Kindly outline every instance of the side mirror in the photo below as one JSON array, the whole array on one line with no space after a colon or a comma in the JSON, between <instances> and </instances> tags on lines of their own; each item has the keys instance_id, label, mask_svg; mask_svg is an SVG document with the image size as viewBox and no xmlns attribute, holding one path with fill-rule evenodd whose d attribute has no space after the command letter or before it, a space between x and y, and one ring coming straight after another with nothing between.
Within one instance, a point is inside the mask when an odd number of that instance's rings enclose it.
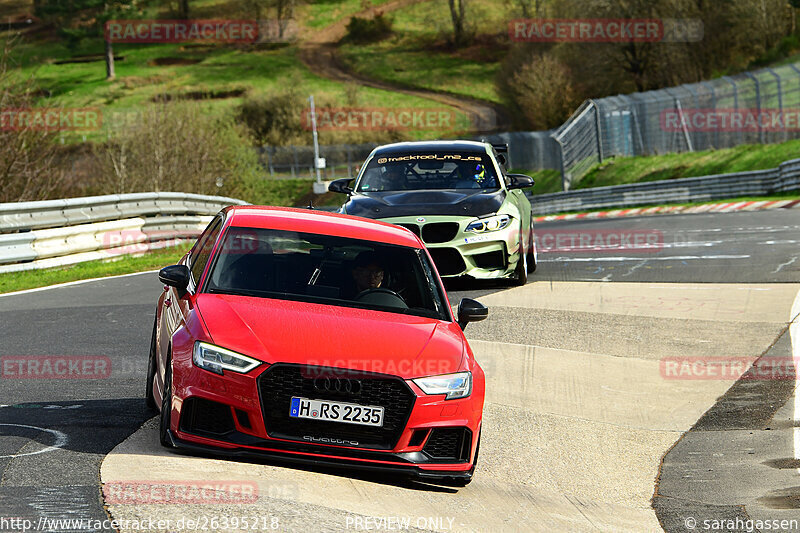
<instances>
[{"instance_id":1,"label":"side mirror","mask_svg":"<svg viewBox=\"0 0 800 533\"><path fill-rule=\"evenodd\" d=\"M464 330L469 322L481 321L487 318L488 314L488 308L479 302L469 298L463 298L458 307L458 323L462 330Z\"/></svg>"},{"instance_id":2,"label":"side mirror","mask_svg":"<svg viewBox=\"0 0 800 533\"><path fill-rule=\"evenodd\" d=\"M532 177L522 174L510 174L506 175L510 178L510 184L507 189L520 189L532 187L535 185L534 179Z\"/></svg>"},{"instance_id":3,"label":"side mirror","mask_svg":"<svg viewBox=\"0 0 800 533\"><path fill-rule=\"evenodd\" d=\"M331 182L328 187L328 191L336 193L349 194L354 191L349 184L354 180L351 178L341 178Z\"/></svg>"},{"instance_id":4,"label":"side mirror","mask_svg":"<svg viewBox=\"0 0 800 533\"><path fill-rule=\"evenodd\" d=\"M172 265L162 268L159 272L158 276L160 281L166 285L177 288L181 298L186 293L190 278L190 269L185 265Z\"/></svg>"}]
</instances>

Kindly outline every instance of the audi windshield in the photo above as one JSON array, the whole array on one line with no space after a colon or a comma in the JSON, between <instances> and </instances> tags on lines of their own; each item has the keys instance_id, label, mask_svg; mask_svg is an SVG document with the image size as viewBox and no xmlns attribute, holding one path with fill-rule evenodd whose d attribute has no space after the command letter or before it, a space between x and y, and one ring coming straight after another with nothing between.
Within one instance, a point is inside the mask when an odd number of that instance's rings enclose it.
<instances>
[{"instance_id":1,"label":"audi windshield","mask_svg":"<svg viewBox=\"0 0 800 533\"><path fill-rule=\"evenodd\" d=\"M450 321L443 294L424 250L414 248L332 236L284 231L234 227L229 229L220 248L205 288L206 292L295 300L387 311Z\"/></svg>"}]
</instances>

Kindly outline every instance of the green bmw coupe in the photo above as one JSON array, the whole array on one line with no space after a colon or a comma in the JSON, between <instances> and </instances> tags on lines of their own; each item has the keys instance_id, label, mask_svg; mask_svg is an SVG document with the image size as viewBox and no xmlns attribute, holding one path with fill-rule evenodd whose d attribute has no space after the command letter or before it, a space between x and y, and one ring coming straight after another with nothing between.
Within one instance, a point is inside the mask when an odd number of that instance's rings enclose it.
<instances>
[{"instance_id":1,"label":"green bmw coupe","mask_svg":"<svg viewBox=\"0 0 800 533\"><path fill-rule=\"evenodd\" d=\"M533 178L524 175L507 173L504 168L505 160L502 147L483 142L465 141L399 142L378 147L368 157L356 178L344 178L330 182L329 191L348 194L348 200L340 209L341 213L381 220L407 228L418 236L426 246L442 277L469 277L477 279L509 279L520 286L526 283L528 274L536 270L537 256L530 202L522 190L534 186Z\"/></svg>"}]
</instances>

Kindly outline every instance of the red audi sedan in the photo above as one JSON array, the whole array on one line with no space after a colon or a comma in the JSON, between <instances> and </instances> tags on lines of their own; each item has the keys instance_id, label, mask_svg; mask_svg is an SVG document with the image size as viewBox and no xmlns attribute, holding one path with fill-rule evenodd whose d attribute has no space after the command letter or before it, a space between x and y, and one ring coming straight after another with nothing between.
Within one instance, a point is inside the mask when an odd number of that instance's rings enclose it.
<instances>
[{"instance_id":1,"label":"red audi sedan","mask_svg":"<svg viewBox=\"0 0 800 533\"><path fill-rule=\"evenodd\" d=\"M162 445L240 457L288 458L302 463L373 469L439 484L462 486L471 480L478 454L486 380L462 332L468 322L484 319L489 310L474 300L463 299L454 318L435 266L420 239L404 228L361 218L310 210L239 205L221 210L180 263L160 270L159 279L166 285L158 301L149 360L146 393L148 406L161 409L160 437Z\"/></svg>"}]
</instances>

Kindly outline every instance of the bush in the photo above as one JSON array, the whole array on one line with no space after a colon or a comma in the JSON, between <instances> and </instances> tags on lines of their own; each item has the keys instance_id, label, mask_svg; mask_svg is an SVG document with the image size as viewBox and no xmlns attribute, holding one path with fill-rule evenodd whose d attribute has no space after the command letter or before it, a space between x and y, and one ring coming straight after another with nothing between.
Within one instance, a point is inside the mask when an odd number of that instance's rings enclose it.
<instances>
[{"instance_id":1,"label":"bush","mask_svg":"<svg viewBox=\"0 0 800 533\"><path fill-rule=\"evenodd\" d=\"M20 124L21 114L14 114L11 110L26 110L34 107L36 90L33 79L18 79L13 76L9 61L13 44L12 40L0 41L0 110L6 115L3 119L10 127L0 127L0 202L28 201L46 199L55 194L63 179L64 172L58 166L58 135L54 132L32 126L28 123Z\"/></svg>"},{"instance_id":2,"label":"bush","mask_svg":"<svg viewBox=\"0 0 800 533\"><path fill-rule=\"evenodd\" d=\"M132 126L123 129L120 135L94 148L100 174L98 185L105 193L123 193L149 191L173 191L212 194L236 195L246 182L261 174L256 152L251 147L247 133L229 117L216 118L207 114L198 103L155 104L144 110Z\"/></svg>"},{"instance_id":3,"label":"bush","mask_svg":"<svg viewBox=\"0 0 800 533\"><path fill-rule=\"evenodd\" d=\"M279 146L290 144L306 144L304 137L308 137L308 131L303 127L302 117L308 106L305 99L294 91L289 90L281 93L247 97L237 109L237 119L247 127L257 144Z\"/></svg>"},{"instance_id":4,"label":"bush","mask_svg":"<svg viewBox=\"0 0 800 533\"><path fill-rule=\"evenodd\" d=\"M346 40L357 43L375 42L388 37L392 32L393 20L379 11L373 18L363 18L356 16L351 17L347 25L347 31Z\"/></svg>"},{"instance_id":5,"label":"bush","mask_svg":"<svg viewBox=\"0 0 800 533\"><path fill-rule=\"evenodd\" d=\"M519 64L514 71L505 71L502 76L503 84L501 88L517 117L524 117L525 123L517 125L539 130L544 130L556 127L563 123L581 102L573 87L569 70L551 55L534 56Z\"/></svg>"}]
</instances>

